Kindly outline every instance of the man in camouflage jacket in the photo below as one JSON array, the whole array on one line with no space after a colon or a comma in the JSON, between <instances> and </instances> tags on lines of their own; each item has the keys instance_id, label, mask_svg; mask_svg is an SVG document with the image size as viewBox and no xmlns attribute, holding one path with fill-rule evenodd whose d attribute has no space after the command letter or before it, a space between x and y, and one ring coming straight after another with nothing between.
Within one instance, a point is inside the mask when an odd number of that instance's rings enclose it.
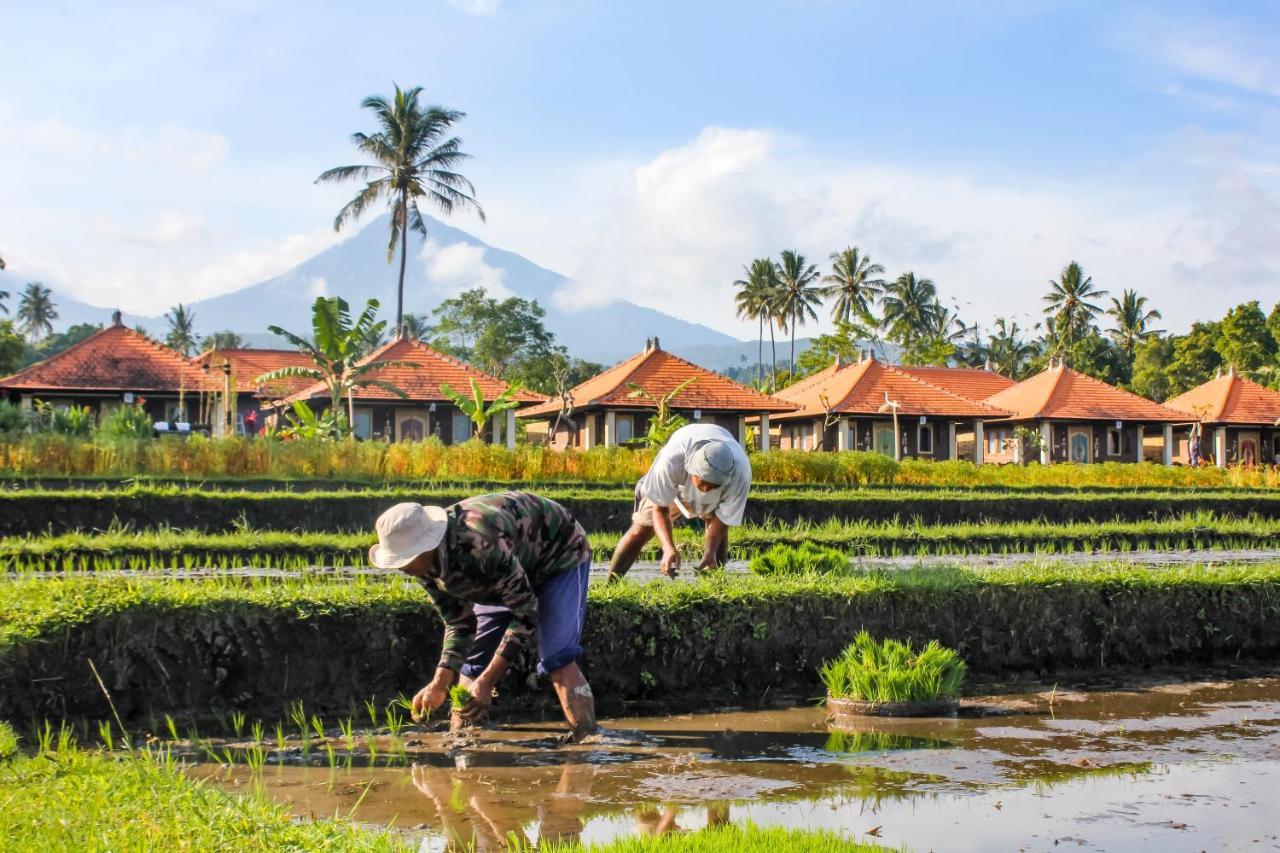
<instances>
[{"instance_id":1,"label":"man in camouflage jacket","mask_svg":"<svg viewBox=\"0 0 1280 853\"><path fill-rule=\"evenodd\" d=\"M582 651L580 639L585 614L590 552L585 533L569 511L554 501L524 491L474 497L445 508L408 503L395 505L377 520L379 543L370 550L370 562L381 568L395 568L419 580L445 624L442 654L433 680L413 698L414 714L434 710L444 702L456 680L471 691L473 701L459 714L463 720L479 721L492 704L494 688L523 648L538 647L538 672L549 675L576 740L596 730L592 692L577 663Z\"/></svg>"}]
</instances>

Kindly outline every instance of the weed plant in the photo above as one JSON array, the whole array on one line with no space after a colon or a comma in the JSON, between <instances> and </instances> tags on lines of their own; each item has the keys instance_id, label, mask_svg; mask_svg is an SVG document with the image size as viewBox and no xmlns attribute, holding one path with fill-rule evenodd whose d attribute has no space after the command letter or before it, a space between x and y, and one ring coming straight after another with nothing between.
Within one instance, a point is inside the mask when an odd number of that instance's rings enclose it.
<instances>
[{"instance_id":1,"label":"weed plant","mask_svg":"<svg viewBox=\"0 0 1280 853\"><path fill-rule=\"evenodd\" d=\"M967 672L966 666L955 651L943 647L936 641L931 641L918 652L911 645L894 639L876 640L862 630L840 656L823 664L819 672L830 699L852 699L870 702L921 702L957 698Z\"/></svg>"}]
</instances>

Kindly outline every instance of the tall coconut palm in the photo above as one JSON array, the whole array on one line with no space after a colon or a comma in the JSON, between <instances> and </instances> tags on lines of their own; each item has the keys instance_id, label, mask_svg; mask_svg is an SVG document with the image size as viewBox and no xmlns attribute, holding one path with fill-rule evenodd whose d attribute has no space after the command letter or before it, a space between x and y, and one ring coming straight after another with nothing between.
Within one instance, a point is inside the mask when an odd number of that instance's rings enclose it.
<instances>
[{"instance_id":1,"label":"tall coconut palm","mask_svg":"<svg viewBox=\"0 0 1280 853\"><path fill-rule=\"evenodd\" d=\"M12 294L6 290L0 289L0 312L1 312L7 315L9 310L5 302Z\"/></svg>"},{"instance_id":2,"label":"tall coconut palm","mask_svg":"<svg viewBox=\"0 0 1280 853\"><path fill-rule=\"evenodd\" d=\"M1116 327L1108 333L1125 355L1131 364L1137 344L1149 337L1164 331L1151 328L1155 321L1162 319L1161 313L1157 310L1147 310L1148 299L1138 295L1134 289L1124 289L1120 299L1111 298L1112 306L1105 312L1115 321Z\"/></svg>"},{"instance_id":3,"label":"tall coconut palm","mask_svg":"<svg viewBox=\"0 0 1280 853\"><path fill-rule=\"evenodd\" d=\"M766 321L770 322L771 340L772 330L773 301L776 297L777 285L776 270L772 261L767 258L759 258L744 268L745 277L734 282L735 287L740 288L735 296L735 305L738 318L755 319L759 322L757 374L757 383L762 383L763 363L763 332ZM776 372L776 352L775 350L774 365Z\"/></svg>"},{"instance_id":4,"label":"tall coconut palm","mask_svg":"<svg viewBox=\"0 0 1280 853\"><path fill-rule=\"evenodd\" d=\"M1035 343L1023 337L1023 331L1015 321L1001 317L995 320L993 332L988 336L987 357L996 371L1012 379L1022 379L1025 366L1036 353L1038 348Z\"/></svg>"},{"instance_id":5,"label":"tall coconut palm","mask_svg":"<svg viewBox=\"0 0 1280 853\"><path fill-rule=\"evenodd\" d=\"M201 343L202 347L207 350L211 349L216 350L239 349L243 347L243 339L236 333L229 330L215 332L204 337Z\"/></svg>"},{"instance_id":6,"label":"tall coconut palm","mask_svg":"<svg viewBox=\"0 0 1280 853\"><path fill-rule=\"evenodd\" d=\"M935 323L941 307L938 302L936 286L932 280L925 278L917 278L913 272L905 272L886 286L881 301L884 323L887 328L889 339L902 346L909 346Z\"/></svg>"},{"instance_id":7,"label":"tall coconut palm","mask_svg":"<svg viewBox=\"0 0 1280 853\"><path fill-rule=\"evenodd\" d=\"M192 351L197 347L198 338L195 332L195 314L180 303L163 316L169 326L165 341L166 345L186 356L190 356Z\"/></svg>"},{"instance_id":8,"label":"tall coconut palm","mask_svg":"<svg viewBox=\"0 0 1280 853\"><path fill-rule=\"evenodd\" d=\"M37 281L27 284L22 293L16 315L20 330L32 341L52 333L52 321L60 317L51 296L51 290Z\"/></svg>"},{"instance_id":9,"label":"tall coconut palm","mask_svg":"<svg viewBox=\"0 0 1280 853\"><path fill-rule=\"evenodd\" d=\"M357 149L375 162L371 165L351 165L328 169L315 182L363 181L366 185L340 211L334 221L335 231L358 219L375 201L384 200L391 209L391 229L387 257L390 264L398 246L400 258L395 329L402 330L407 241L410 228L425 237L427 232L418 203L426 202L447 216L459 208L473 208L484 221L484 211L476 200L473 185L453 169L470 156L461 151L462 139L447 135L465 113L419 102L421 86L402 91L396 84L393 99L373 95L364 99L361 106L375 114L379 129L372 134L354 133L351 138Z\"/></svg>"},{"instance_id":10,"label":"tall coconut palm","mask_svg":"<svg viewBox=\"0 0 1280 853\"><path fill-rule=\"evenodd\" d=\"M1061 349L1069 348L1086 330L1090 322L1103 311L1101 307L1089 301L1107 295L1107 291L1096 288L1077 262L1073 260L1063 268L1058 279L1049 281L1051 291L1042 298L1046 305L1044 313L1053 320L1053 345Z\"/></svg>"},{"instance_id":11,"label":"tall coconut palm","mask_svg":"<svg viewBox=\"0 0 1280 853\"><path fill-rule=\"evenodd\" d=\"M854 320L870 321L872 307L886 285L885 279L878 277L884 273L883 266L873 262L855 246L831 254L832 273L822 279L828 285L823 292L823 296L836 298L832 308L832 319L848 323Z\"/></svg>"},{"instance_id":12,"label":"tall coconut palm","mask_svg":"<svg viewBox=\"0 0 1280 853\"><path fill-rule=\"evenodd\" d=\"M793 380L795 364L795 329L807 320L817 320L816 308L822 304L822 288L816 284L820 277L816 265L808 264L804 256L793 250L783 250L776 268L778 287L778 317L785 320L791 339L788 379Z\"/></svg>"}]
</instances>

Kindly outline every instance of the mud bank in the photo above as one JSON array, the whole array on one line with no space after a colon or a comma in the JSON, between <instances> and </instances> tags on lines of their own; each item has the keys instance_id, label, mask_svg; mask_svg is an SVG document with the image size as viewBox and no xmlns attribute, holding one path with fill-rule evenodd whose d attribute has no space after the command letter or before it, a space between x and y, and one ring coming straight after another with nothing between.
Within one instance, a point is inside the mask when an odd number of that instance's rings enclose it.
<instances>
[{"instance_id":1,"label":"mud bank","mask_svg":"<svg viewBox=\"0 0 1280 853\"><path fill-rule=\"evenodd\" d=\"M1280 573L1269 569L1200 569L1193 571L1045 570L1024 574L951 570L836 579L721 578L691 583L593 588L584 638L584 665L605 714L639 709L747 705L782 694L804 701L820 694L816 667L839 651L859 629L920 642L935 638L959 650L979 678L1220 662L1280 660ZM0 716L20 721L49 717L107 717L111 712L87 662L93 660L122 716L136 721L177 711L201 718L230 709L273 719L295 698L320 713L346 713L371 697L411 696L429 676L437 659L441 628L419 589L400 582L365 582L354 597L351 582L320 581L292 586L201 581L67 579L16 581L3 587L2 613L16 625L0 648ZM501 689L509 702L535 710L549 708L551 692L531 679L532 661L520 661Z\"/></svg>"},{"instance_id":2,"label":"mud bank","mask_svg":"<svg viewBox=\"0 0 1280 853\"><path fill-rule=\"evenodd\" d=\"M408 490L326 493L194 491L170 491L143 488L127 491L0 491L0 536L34 535L82 530L103 530L125 521L138 530L164 526L211 532L248 527L261 530L368 531L385 507L402 500L417 500L448 505L476 492L470 489L430 494ZM840 521L884 522L911 519L930 524L1036 521L1049 518L1055 523L1164 519L1193 512L1210 513L1226 518L1255 517L1280 520L1280 494L1247 493L999 494L956 492L946 495L868 491L864 493L843 492L830 497L759 493L749 502L745 520L752 524ZM632 500L614 493L560 495L551 487L545 492L573 510L587 531L623 531L630 523Z\"/></svg>"}]
</instances>

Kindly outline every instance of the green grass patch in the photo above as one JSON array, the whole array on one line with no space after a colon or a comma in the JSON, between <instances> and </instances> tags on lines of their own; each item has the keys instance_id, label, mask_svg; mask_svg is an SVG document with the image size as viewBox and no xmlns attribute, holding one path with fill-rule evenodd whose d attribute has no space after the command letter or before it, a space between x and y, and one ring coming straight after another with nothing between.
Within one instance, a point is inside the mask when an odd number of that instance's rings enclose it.
<instances>
[{"instance_id":1,"label":"green grass patch","mask_svg":"<svg viewBox=\"0 0 1280 853\"><path fill-rule=\"evenodd\" d=\"M958 654L933 640L917 651L911 643L892 639L876 640L865 630L858 633L851 644L836 658L822 665L820 674L829 699L852 699L870 702L922 702L957 698L967 674L967 667Z\"/></svg>"},{"instance_id":2,"label":"green grass patch","mask_svg":"<svg viewBox=\"0 0 1280 853\"><path fill-rule=\"evenodd\" d=\"M612 841L594 845L570 844L541 845L538 849L547 853L784 853L882 853L889 848L857 841L831 831L799 830L774 827L763 828L753 824L714 827L694 832L683 832L659 836L629 836Z\"/></svg>"},{"instance_id":3,"label":"green grass patch","mask_svg":"<svg viewBox=\"0 0 1280 853\"><path fill-rule=\"evenodd\" d=\"M207 784L188 779L164 750L143 750L119 755L80 749L65 735L30 756L19 753L0 763L0 834L6 849L56 851L117 850L296 850L407 851L409 846L393 834L358 827L341 819L294 821L283 808L255 795L233 796ZM0 738L14 736L7 724L0 723Z\"/></svg>"}]
</instances>

